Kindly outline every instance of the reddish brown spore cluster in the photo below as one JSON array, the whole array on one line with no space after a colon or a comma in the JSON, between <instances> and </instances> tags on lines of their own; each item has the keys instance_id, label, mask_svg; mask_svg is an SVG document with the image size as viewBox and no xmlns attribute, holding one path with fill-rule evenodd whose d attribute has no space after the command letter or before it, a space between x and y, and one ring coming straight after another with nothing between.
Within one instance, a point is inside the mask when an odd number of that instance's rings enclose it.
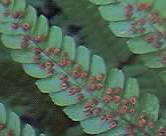
<instances>
[{"instance_id":1,"label":"reddish brown spore cluster","mask_svg":"<svg viewBox=\"0 0 166 136\"><path fill-rule=\"evenodd\" d=\"M72 69L71 74L74 78L81 78L86 80L87 78L88 80L88 72L84 71L83 70L81 66L82 65L76 64L75 64Z\"/></svg>"},{"instance_id":2,"label":"reddish brown spore cluster","mask_svg":"<svg viewBox=\"0 0 166 136\"><path fill-rule=\"evenodd\" d=\"M144 27L143 27L146 22L145 21L143 18L140 18L136 21L132 21L130 25L130 31L136 33L143 33L145 31Z\"/></svg>"},{"instance_id":3,"label":"reddish brown spore cluster","mask_svg":"<svg viewBox=\"0 0 166 136\"><path fill-rule=\"evenodd\" d=\"M146 115L146 113L142 113L137 119L136 123L137 122L136 126L137 124L137 127L142 128L143 128L146 129L144 128L151 129L155 128L155 123L151 117L151 119L147 117L149 116Z\"/></svg>"},{"instance_id":4,"label":"reddish brown spore cluster","mask_svg":"<svg viewBox=\"0 0 166 136\"><path fill-rule=\"evenodd\" d=\"M61 81L61 89L64 90L68 89L69 88L69 84L68 77L66 74L61 74L59 78Z\"/></svg>"},{"instance_id":5,"label":"reddish brown spore cluster","mask_svg":"<svg viewBox=\"0 0 166 136\"><path fill-rule=\"evenodd\" d=\"M151 6L151 4L147 3L140 3L136 4L136 9L139 11L148 10Z\"/></svg>"},{"instance_id":6,"label":"reddish brown spore cluster","mask_svg":"<svg viewBox=\"0 0 166 136\"><path fill-rule=\"evenodd\" d=\"M147 122L147 117L145 115L141 115L140 117L139 115L138 121L138 125L137 123L138 127L143 128L146 126Z\"/></svg>"},{"instance_id":7,"label":"reddish brown spore cluster","mask_svg":"<svg viewBox=\"0 0 166 136\"><path fill-rule=\"evenodd\" d=\"M164 127L160 128L159 129L157 133L157 136L165 136L166 134L166 128L162 128Z\"/></svg>"},{"instance_id":8,"label":"reddish brown spore cluster","mask_svg":"<svg viewBox=\"0 0 166 136\"><path fill-rule=\"evenodd\" d=\"M104 79L104 74L97 74L97 75L90 78L87 85L88 90L91 91L99 90L103 88L103 83L102 83Z\"/></svg>"},{"instance_id":9,"label":"reddish brown spore cluster","mask_svg":"<svg viewBox=\"0 0 166 136\"><path fill-rule=\"evenodd\" d=\"M37 35L33 37L33 42L37 44L39 44L45 41L46 37L43 35Z\"/></svg>"},{"instance_id":10,"label":"reddish brown spore cluster","mask_svg":"<svg viewBox=\"0 0 166 136\"><path fill-rule=\"evenodd\" d=\"M105 96L104 94L102 101L103 99L103 102L107 104L107 103L114 102L115 104L119 103L120 99L120 94L122 90L121 88L109 88L105 90Z\"/></svg>"},{"instance_id":11,"label":"reddish brown spore cluster","mask_svg":"<svg viewBox=\"0 0 166 136\"><path fill-rule=\"evenodd\" d=\"M99 115L100 111L100 109L98 106L97 108L98 102L96 99L92 98L93 99L90 99L85 103L83 107L85 115L88 116L92 116Z\"/></svg>"},{"instance_id":12,"label":"reddish brown spore cluster","mask_svg":"<svg viewBox=\"0 0 166 136\"><path fill-rule=\"evenodd\" d=\"M61 51L61 49L59 48L46 48L44 51L47 56L58 55Z\"/></svg>"},{"instance_id":13,"label":"reddish brown spore cluster","mask_svg":"<svg viewBox=\"0 0 166 136\"><path fill-rule=\"evenodd\" d=\"M8 6L9 5L11 1L9 0L2 0L0 1L4 6Z\"/></svg>"},{"instance_id":14,"label":"reddish brown spore cluster","mask_svg":"<svg viewBox=\"0 0 166 136\"><path fill-rule=\"evenodd\" d=\"M165 33L163 33L157 32L159 33L152 34L148 36L145 37L145 41L150 44L154 47L157 48L161 48L164 43L165 39Z\"/></svg>"},{"instance_id":15,"label":"reddish brown spore cluster","mask_svg":"<svg viewBox=\"0 0 166 136\"><path fill-rule=\"evenodd\" d=\"M5 128L6 127L5 124L1 123L0 124L0 130Z\"/></svg>"},{"instance_id":16,"label":"reddish brown spore cluster","mask_svg":"<svg viewBox=\"0 0 166 136\"><path fill-rule=\"evenodd\" d=\"M131 97L128 99L124 99L121 101L120 108L119 112L122 113L134 113L135 111L134 107L136 103L137 102L136 97Z\"/></svg>"},{"instance_id":17,"label":"reddish brown spore cluster","mask_svg":"<svg viewBox=\"0 0 166 136\"><path fill-rule=\"evenodd\" d=\"M22 26L21 26L24 31L28 31L30 28L30 24L28 23L22 23Z\"/></svg>"},{"instance_id":18,"label":"reddish brown spore cluster","mask_svg":"<svg viewBox=\"0 0 166 136\"><path fill-rule=\"evenodd\" d=\"M42 52L40 48L33 48L34 55L34 59L33 57L35 63L38 63L36 64L40 63L41 57L41 52Z\"/></svg>"},{"instance_id":19,"label":"reddish brown spore cluster","mask_svg":"<svg viewBox=\"0 0 166 136\"><path fill-rule=\"evenodd\" d=\"M27 48L28 48L30 39L31 38L27 35L23 35L21 38L21 47L22 49Z\"/></svg>"},{"instance_id":20,"label":"reddish brown spore cluster","mask_svg":"<svg viewBox=\"0 0 166 136\"><path fill-rule=\"evenodd\" d=\"M158 12L152 12L148 15L148 19L152 24L159 23L160 23L162 19L161 18Z\"/></svg>"},{"instance_id":21,"label":"reddish brown spore cluster","mask_svg":"<svg viewBox=\"0 0 166 136\"><path fill-rule=\"evenodd\" d=\"M133 9L133 5L129 4L128 3L125 7L125 16L129 18L133 17L132 16Z\"/></svg>"},{"instance_id":22,"label":"reddish brown spore cluster","mask_svg":"<svg viewBox=\"0 0 166 136\"><path fill-rule=\"evenodd\" d=\"M69 82L68 76L65 74L61 74L59 78L61 82L61 89L67 91L68 95L71 96L75 95L76 96L78 101L82 101L84 98L84 96L81 91L82 91L81 88L74 85L71 85Z\"/></svg>"},{"instance_id":23,"label":"reddish brown spore cluster","mask_svg":"<svg viewBox=\"0 0 166 136\"><path fill-rule=\"evenodd\" d=\"M10 130L7 130L7 136L14 136L14 132L13 134L12 130L8 129ZM0 131L6 128L6 124L0 123Z\"/></svg>"},{"instance_id":24,"label":"reddish brown spore cluster","mask_svg":"<svg viewBox=\"0 0 166 136\"><path fill-rule=\"evenodd\" d=\"M69 95L73 95L77 94L81 92L81 88L79 87L73 87L69 88L69 93L68 91Z\"/></svg>"},{"instance_id":25,"label":"reddish brown spore cluster","mask_svg":"<svg viewBox=\"0 0 166 136\"><path fill-rule=\"evenodd\" d=\"M72 63L70 59L69 58L67 53L63 53L65 54L62 54L61 58L60 58L58 63L60 67L64 67L68 66Z\"/></svg>"},{"instance_id":26,"label":"reddish brown spore cluster","mask_svg":"<svg viewBox=\"0 0 166 136\"><path fill-rule=\"evenodd\" d=\"M12 13L12 17L16 19L19 18L23 17L24 15L24 13L19 11L16 11Z\"/></svg>"},{"instance_id":27,"label":"reddish brown spore cluster","mask_svg":"<svg viewBox=\"0 0 166 136\"><path fill-rule=\"evenodd\" d=\"M7 136L15 136L13 132L10 130L9 131L7 134Z\"/></svg>"},{"instance_id":28,"label":"reddish brown spore cluster","mask_svg":"<svg viewBox=\"0 0 166 136\"><path fill-rule=\"evenodd\" d=\"M118 126L118 121L117 123L116 118L119 114L115 112L116 113L112 113L106 114L101 117L101 121L103 121L109 123L109 127L110 129L114 128Z\"/></svg>"},{"instance_id":29,"label":"reddish brown spore cluster","mask_svg":"<svg viewBox=\"0 0 166 136\"><path fill-rule=\"evenodd\" d=\"M46 72L48 76L52 76L53 74L53 67L54 65L51 60L46 60L44 69Z\"/></svg>"},{"instance_id":30,"label":"reddish brown spore cluster","mask_svg":"<svg viewBox=\"0 0 166 136\"><path fill-rule=\"evenodd\" d=\"M30 26L28 23L22 23L18 21L16 22L11 24L11 28L15 30L19 28L21 28L26 31L29 30ZM12 13L8 12L10 11L5 11L3 15L5 16L9 16L10 15L15 19L16 19L20 18L24 16L24 13L20 11L16 11Z\"/></svg>"},{"instance_id":31,"label":"reddish brown spore cluster","mask_svg":"<svg viewBox=\"0 0 166 136\"><path fill-rule=\"evenodd\" d=\"M134 132L136 128L136 127L130 124L130 126L129 124L126 128L126 135L124 136L134 136L134 133L136 132Z\"/></svg>"}]
</instances>

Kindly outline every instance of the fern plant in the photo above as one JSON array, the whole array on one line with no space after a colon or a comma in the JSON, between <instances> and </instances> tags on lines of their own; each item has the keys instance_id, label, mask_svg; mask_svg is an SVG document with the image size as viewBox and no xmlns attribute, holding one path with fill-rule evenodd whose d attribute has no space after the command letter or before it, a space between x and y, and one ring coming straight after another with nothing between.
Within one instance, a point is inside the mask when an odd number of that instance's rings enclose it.
<instances>
[{"instance_id":1,"label":"fern plant","mask_svg":"<svg viewBox=\"0 0 166 136\"><path fill-rule=\"evenodd\" d=\"M22 125L19 117L16 113L12 112L11 112L5 108L4 104L0 103L0 136L45 136L45 134L39 134L39 135L36 133L34 128L28 124Z\"/></svg>"},{"instance_id":2,"label":"fern plant","mask_svg":"<svg viewBox=\"0 0 166 136\"><path fill-rule=\"evenodd\" d=\"M105 20L109 22L109 27L116 36L121 37L125 37L130 38L127 42L129 50L135 54L141 55L140 56L141 60L142 60L146 63L144 64L150 68L157 68L164 69L165 67L165 46L166 38L165 34L166 28L165 23L166 13L164 9L164 5L166 4L166 0L111 0L113 1L108 0L104 1L94 0L89 0L93 3L99 5L99 10L102 16ZM166 81L166 74L165 70L159 73L159 74L161 78L165 81Z\"/></svg>"},{"instance_id":3,"label":"fern plant","mask_svg":"<svg viewBox=\"0 0 166 136\"><path fill-rule=\"evenodd\" d=\"M139 86L135 78L126 77L122 71L118 69L107 69L103 59L99 56L95 55L91 55L89 49L83 46L76 47L76 43L72 37L63 34L61 28L57 26L53 26L49 27L47 19L43 15L37 17L35 8L27 6L24 0L1 0L0 8L2 12L0 14L0 31L2 34L1 39L5 46L11 49L11 55L14 61L22 63L24 71L29 75L37 79L36 84L41 92L49 95L54 103L61 106L65 106L64 111L68 116L70 118L75 121L80 121L82 127L85 132L89 134L98 134L99 136L116 135L144 135L148 136L150 135L154 136L165 135L165 129L166 125L164 121L159 118L159 108L158 99L153 94L140 94Z\"/></svg>"}]
</instances>

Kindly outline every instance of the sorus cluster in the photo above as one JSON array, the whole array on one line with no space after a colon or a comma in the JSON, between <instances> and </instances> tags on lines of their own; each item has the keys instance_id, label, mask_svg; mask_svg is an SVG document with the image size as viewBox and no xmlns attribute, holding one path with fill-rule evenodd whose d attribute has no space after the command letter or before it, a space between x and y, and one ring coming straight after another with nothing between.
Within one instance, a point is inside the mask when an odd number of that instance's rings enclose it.
<instances>
[{"instance_id":1,"label":"sorus cluster","mask_svg":"<svg viewBox=\"0 0 166 136\"><path fill-rule=\"evenodd\" d=\"M92 76L89 80L87 84L87 87L89 91L93 91L102 89L103 87L103 83L102 83L104 79L104 74L97 74L96 76Z\"/></svg>"},{"instance_id":2,"label":"sorus cluster","mask_svg":"<svg viewBox=\"0 0 166 136\"><path fill-rule=\"evenodd\" d=\"M117 127L118 123L116 120L116 118L119 114L115 112L111 113L109 113L102 116L101 117L101 121L109 123L109 128L111 129Z\"/></svg>"},{"instance_id":3,"label":"sorus cluster","mask_svg":"<svg viewBox=\"0 0 166 136\"><path fill-rule=\"evenodd\" d=\"M95 98L91 98L93 99L90 99L84 104L83 109L86 116L90 116L99 115L100 111L100 109L98 106L97 108L98 102Z\"/></svg>"},{"instance_id":4,"label":"sorus cluster","mask_svg":"<svg viewBox=\"0 0 166 136\"><path fill-rule=\"evenodd\" d=\"M121 88L107 88L105 91L105 95L103 97L103 102L107 104L107 103L114 102L115 104L119 103L120 99L120 94L122 90Z\"/></svg>"},{"instance_id":5,"label":"sorus cluster","mask_svg":"<svg viewBox=\"0 0 166 136\"><path fill-rule=\"evenodd\" d=\"M165 41L165 36L166 38L165 32L161 33L162 32L157 32L156 34L152 34L145 37L145 41L150 44L154 47L157 48L161 48Z\"/></svg>"}]
</instances>

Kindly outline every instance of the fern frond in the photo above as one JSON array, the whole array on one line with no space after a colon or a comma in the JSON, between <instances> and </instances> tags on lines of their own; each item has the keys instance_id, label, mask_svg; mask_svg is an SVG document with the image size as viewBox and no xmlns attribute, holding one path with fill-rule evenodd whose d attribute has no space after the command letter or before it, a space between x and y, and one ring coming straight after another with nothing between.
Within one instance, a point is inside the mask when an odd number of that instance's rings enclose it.
<instances>
[{"instance_id":1,"label":"fern frond","mask_svg":"<svg viewBox=\"0 0 166 136\"><path fill-rule=\"evenodd\" d=\"M35 130L32 126L28 124L22 125L19 117L16 113L8 111L5 107L4 104L0 103L0 136L38 136L36 135L41 136L45 136L45 134L36 134Z\"/></svg>"},{"instance_id":2,"label":"fern frond","mask_svg":"<svg viewBox=\"0 0 166 136\"><path fill-rule=\"evenodd\" d=\"M92 2L98 5L99 5L99 10L103 18L109 23L109 27L116 36L121 37L125 37L130 38L127 42L129 50L135 54L138 54L145 63L145 65L149 67L150 68L165 68L166 64L165 54L166 40L166 27L165 23L166 13L164 5L166 5L166 1L164 0L115 0L109 1L89 0ZM161 78L165 81L166 81L166 73L165 71L160 73Z\"/></svg>"},{"instance_id":3,"label":"fern frond","mask_svg":"<svg viewBox=\"0 0 166 136\"><path fill-rule=\"evenodd\" d=\"M157 97L151 94L145 94L141 95L139 92L139 86L136 80L137 79L126 77L122 71L118 69L113 69L109 70L106 68L104 60L99 56L91 54L88 48L81 46L76 47L76 43L72 37L63 34L61 28L54 26L49 28L47 20L44 16L37 17L36 12L34 8L26 5L24 0L10 0L8 4L5 4L3 0L2 1L1 7L3 7L1 18L0 31L2 34L2 41L7 48L11 48L11 54L14 61L22 63L24 71L29 75L35 78L40 78L35 82L41 92L46 93L49 95L54 103L61 106L65 106L64 111L72 120L80 122L85 132L91 134L98 134L99 136L116 135L125 135L129 134L140 135L154 135L165 134L165 125L161 123L158 119L159 106ZM4 11L8 11L8 16L4 16Z\"/></svg>"},{"instance_id":4,"label":"fern frond","mask_svg":"<svg viewBox=\"0 0 166 136\"><path fill-rule=\"evenodd\" d=\"M82 27L79 31L78 36L82 38L79 39L84 42L86 47L88 47L94 53L99 53L103 58L107 64L111 65L111 67L117 67L127 60L131 55L132 53L128 50L126 42L128 40L125 38L121 38L120 41L118 37L117 37L108 29L107 24L102 18L98 12L98 10L95 5L94 5L87 0L80 0L76 4L76 0L63 0L65 1L59 0L54 0L57 5L62 9L63 13L67 17L70 22L77 22L76 24L80 25ZM73 14L78 13L80 14L75 15Z\"/></svg>"}]
</instances>

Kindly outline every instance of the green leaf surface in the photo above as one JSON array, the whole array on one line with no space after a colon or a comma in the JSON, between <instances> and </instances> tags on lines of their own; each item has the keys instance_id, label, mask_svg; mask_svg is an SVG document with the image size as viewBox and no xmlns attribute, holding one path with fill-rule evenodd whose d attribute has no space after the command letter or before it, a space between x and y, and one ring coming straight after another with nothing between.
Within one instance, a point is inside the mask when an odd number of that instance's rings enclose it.
<instances>
[{"instance_id":1,"label":"green leaf surface","mask_svg":"<svg viewBox=\"0 0 166 136\"><path fill-rule=\"evenodd\" d=\"M11 112L8 117L8 121L7 125L9 129L11 129L14 134L14 135L19 136L20 136L21 130L21 125L20 120L18 116L18 115L13 112Z\"/></svg>"},{"instance_id":2,"label":"green leaf surface","mask_svg":"<svg viewBox=\"0 0 166 136\"><path fill-rule=\"evenodd\" d=\"M166 44L163 44L161 48L157 48L152 45L153 44L147 43L144 39L144 37L140 37L140 38L131 39L127 42L128 44L129 50L136 54L144 54L154 52L162 49L166 47Z\"/></svg>"},{"instance_id":3,"label":"green leaf surface","mask_svg":"<svg viewBox=\"0 0 166 136\"><path fill-rule=\"evenodd\" d=\"M109 129L109 124L107 122L103 122L100 117L93 117L86 120L82 121L81 120L81 124L85 132L89 134L97 134L102 133L109 130L110 128Z\"/></svg>"},{"instance_id":4,"label":"green leaf surface","mask_svg":"<svg viewBox=\"0 0 166 136\"><path fill-rule=\"evenodd\" d=\"M87 48L83 46L79 46L77 49L77 53L76 62L81 65L82 65L82 67L85 71L89 71L90 65L90 52Z\"/></svg>"},{"instance_id":5,"label":"green leaf surface","mask_svg":"<svg viewBox=\"0 0 166 136\"><path fill-rule=\"evenodd\" d=\"M122 71L117 69L114 69L109 72L109 76L107 80L108 84L107 84L109 88L118 88L116 87L123 88L124 87L124 83L125 79L124 75Z\"/></svg>"},{"instance_id":6,"label":"green leaf surface","mask_svg":"<svg viewBox=\"0 0 166 136\"><path fill-rule=\"evenodd\" d=\"M131 31L130 30L130 23L132 22L128 21L122 21L120 22L114 22L110 23L110 24L109 26L112 31L116 36L120 37L133 38L144 35L145 34L149 33L154 31L153 28L152 28L148 25L146 25L144 29L146 30L142 33L135 33Z\"/></svg>"},{"instance_id":7,"label":"green leaf surface","mask_svg":"<svg viewBox=\"0 0 166 136\"><path fill-rule=\"evenodd\" d=\"M159 107L159 103L157 97L151 94L145 94L145 95L141 97L140 104L140 108L142 112L145 112L148 117L153 117L153 118L155 122L158 118Z\"/></svg>"},{"instance_id":8,"label":"green leaf surface","mask_svg":"<svg viewBox=\"0 0 166 136\"><path fill-rule=\"evenodd\" d=\"M48 76L44 70L40 68L35 64L23 64L23 68L26 73L31 76L37 78L44 78L48 77Z\"/></svg>"},{"instance_id":9,"label":"green leaf surface","mask_svg":"<svg viewBox=\"0 0 166 136\"><path fill-rule=\"evenodd\" d=\"M58 75L56 75L54 76L49 78L38 80L36 81L36 85L37 85L41 92L46 93L56 92L61 91L61 81L59 79Z\"/></svg>"},{"instance_id":10,"label":"green leaf surface","mask_svg":"<svg viewBox=\"0 0 166 136\"><path fill-rule=\"evenodd\" d=\"M146 66L148 66L150 68L161 68L166 66L162 63L162 58L161 53L160 55L158 51L158 53L153 53L145 55L142 55L141 58L144 62Z\"/></svg>"},{"instance_id":11,"label":"green leaf surface","mask_svg":"<svg viewBox=\"0 0 166 136\"><path fill-rule=\"evenodd\" d=\"M52 100L56 105L63 106L67 106L75 104L79 103L78 102L78 101L77 97L73 95L71 96L70 97L67 91L63 91L63 89L61 92L53 93L50 94L50 96Z\"/></svg>"},{"instance_id":12,"label":"green leaf surface","mask_svg":"<svg viewBox=\"0 0 166 136\"><path fill-rule=\"evenodd\" d=\"M0 104L0 123L4 123L5 124L7 119L6 114L7 116L6 110L3 104L1 102Z\"/></svg>"},{"instance_id":13,"label":"green leaf surface","mask_svg":"<svg viewBox=\"0 0 166 136\"><path fill-rule=\"evenodd\" d=\"M67 53L70 60L75 60L76 50L76 44L73 38L69 36L65 36L64 38L63 49L65 53Z\"/></svg>"},{"instance_id":14,"label":"green leaf surface","mask_svg":"<svg viewBox=\"0 0 166 136\"><path fill-rule=\"evenodd\" d=\"M73 105L72 106L64 108L64 110L63 110L68 116L70 118L74 121L78 121L85 120L87 118L88 118L85 114L84 110L83 112L83 107L84 103L79 104Z\"/></svg>"},{"instance_id":15,"label":"green leaf surface","mask_svg":"<svg viewBox=\"0 0 166 136\"><path fill-rule=\"evenodd\" d=\"M17 50L11 51L11 55L14 61L21 63L34 63L34 54L32 50L31 52L31 48L30 50Z\"/></svg>"},{"instance_id":16,"label":"green leaf surface","mask_svg":"<svg viewBox=\"0 0 166 136\"><path fill-rule=\"evenodd\" d=\"M43 37L47 36L49 28L48 25L48 21L45 16L41 15L40 14L40 18L39 16L36 26L37 24L35 31L35 36L45 36Z\"/></svg>"},{"instance_id":17,"label":"green leaf surface","mask_svg":"<svg viewBox=\"0 0 166 136\"><path fill-rule=\"evenodd\" d=\"M91 2L98 5L103 5L117 2L117 0L88 0Z\"/></svg>"},{"instance_id":18,"label":"green leaf surface","mask_svg":"<svg viewBox=\"0 0 166 136\"><path fill-rule=\"evenodd\" d=\"M129 78L127 81L124 94L123 97L127 99L129 99L129 98L134 96L135 97L139 97L139 88L138 83L136 79Z\"/></svg>"},{"instance_id":19,"label":"green leaf surface","mask_svg":"<svg viewBox=\"0 0 166 136\"><path fill-rule=\"evenodd\" d=\"M36 136L34 129L28 124L24 127L22 134L22 136Z\"/></svg>"},{"instance_id":20,"label":"green leaf surface","mask_svg":"<svg viewBox=\"0 0 166 136\"><path fill-rule=\"evenodd\" d=\"M44 44L45 48L61 48L62 44L63 36L61 28L60 28L56 26L52 26L50 29L50 30L46 44L45 45Z\"/></svg>"},{"instance_id":21,"label":"green leaf surface","mask_svg":"<svg viewBox=\"0 0 166 136\"><path fill-rule=\"evenodd\" d=\"M100 6L99 9L100 12L102 17L106 20L109 21L119 21L126 20L127 19L124 13L124 6L123 6L119 4L115 5L112 5Z\"/></svg>"},{"instance_id":22,"label":"green leaf surface","mask_svg":"<svg viewBox=\"0 0 166 136\"><path fill-rule=\"evenodd\" d=\"M95 55L93 55L91 65L91 74L92 76L96 76L98 74L104 74L105 76L106 72L106 68L104 60L99 56Z\"/></svg>"}]
</instances>

